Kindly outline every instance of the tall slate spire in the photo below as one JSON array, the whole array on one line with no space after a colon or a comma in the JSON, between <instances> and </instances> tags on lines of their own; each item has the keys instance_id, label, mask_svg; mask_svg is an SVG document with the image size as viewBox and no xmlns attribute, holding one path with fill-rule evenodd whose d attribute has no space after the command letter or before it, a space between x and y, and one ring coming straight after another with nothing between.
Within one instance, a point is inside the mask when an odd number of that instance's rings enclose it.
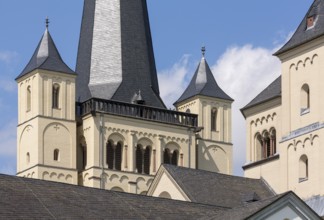
<instances>
[{"instance_id":1,"label":"tall slate spire","mask_svg":"<svg viewBox=\"0 0 324 220\"><path fill-rule=\"evenodd\" d=\"M66 73L71 74L75 74L64 62L61 57L49 32L48 27L48 22L46 25L46 29L33 55L29 62L21 73L16 79L16 80L36 69L40 69L53 71Z\"/></svg>"},{"instance_id":2,"label":"tall slate spire","mask_svg":"<svg viewBox=\"0 0 324 220\"><path fill-rule=\"evenodd\" d=\"M147 105L156 107L165 108L165 106L159 95L159 89L151 36L146 0L84 0L84 7L81 30L78 54L76 70L78 74L77 81L77 100L82 102L92 97L125 102L131 102L133 96L140 90L143 99Z\"/></svg>"}]
</instances>

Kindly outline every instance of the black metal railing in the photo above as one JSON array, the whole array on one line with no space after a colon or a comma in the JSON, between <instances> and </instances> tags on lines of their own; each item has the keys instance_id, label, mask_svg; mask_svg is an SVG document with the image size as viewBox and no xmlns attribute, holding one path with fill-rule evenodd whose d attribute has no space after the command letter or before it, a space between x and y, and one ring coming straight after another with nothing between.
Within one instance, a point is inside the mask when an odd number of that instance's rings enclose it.
<instances>
[{"instance_id":1,"label":"black metal railing","mask_svg":"<svg viewBox=\"0 0 324 220\"><path fill-rule=\"evenodd\" d=\"M198 120L197 115L188 113L169 110L156 108L148 106L126 103L109 100L100 99L96 98L92 98L87 101L78 104L77 113L78 115L83 116L89 114L101 113L106 113L111 114L128 117L137 118L165 123L181 125L193 127L197 127Z\"/></svg>"}]
</instances>

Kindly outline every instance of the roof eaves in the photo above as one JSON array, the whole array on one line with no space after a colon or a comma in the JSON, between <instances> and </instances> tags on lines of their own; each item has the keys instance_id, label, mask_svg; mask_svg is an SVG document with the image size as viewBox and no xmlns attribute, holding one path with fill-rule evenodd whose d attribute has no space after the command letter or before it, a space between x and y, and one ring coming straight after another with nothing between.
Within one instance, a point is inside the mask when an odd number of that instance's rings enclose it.
<instances>
[{"instance_id":1,"label":"roof eaves","mask_svg":"<svg viewBox=\"0 0 324 220\"><path fill-rule=\"evenodd\" d=\"M311 41L315 40L324 36L324 32L323 34L316 36L314 36L307 40L308 41L301 42L290 47L284 48L286 46L284 46L276 52L272 55L274 56L278 56L281 55L286 52L294 49L302 45L309 43ZM285 45L289 43L289 41L285 44Z\"/></svg>"},{"instance_id":2,"label":"roof eaves","mask_svg":"<svg viewBox=\"0 0 324 220\"><path fill-rule=\"evenodd\" d=\"M270 101L278 98L281 98L281 93L272 97L261 101L253 104L251 105L248 104L244 107L240 109L241 112L244 117L246 118L245 114L244 113L245 110L252 108L256 106Z\"/></svg>"}]
</instances>

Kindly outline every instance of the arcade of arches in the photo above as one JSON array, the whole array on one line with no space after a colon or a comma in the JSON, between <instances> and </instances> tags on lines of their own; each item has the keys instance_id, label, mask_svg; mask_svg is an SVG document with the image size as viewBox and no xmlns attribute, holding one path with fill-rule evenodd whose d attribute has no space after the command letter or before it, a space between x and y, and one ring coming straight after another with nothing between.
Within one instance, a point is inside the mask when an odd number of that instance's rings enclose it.
<instances>
[{"instance_id":1,"label":"arcade of arches","mask_svg":"<svg viewBox=\"0 0 324 220\"><path fill-rule=\"evenodd\" d=\"M145 174L149 175L150 174L157 171L156 162L156 150L151 147L150 145L144 146L140 144L137 144L135 150L135 163L136 173ZM127 156L123 159L123 152L127 151L127 145L124 145L123 141L119 141L115 145L113 140L109 139L106 145L106 160L105 162L109 169L113 170L122 171L123 169L123 160L127 160ZM178 152L180 148L178 145L176 148L172 146L166 146L162 153L163 158L162 159L163 163L168 164L177 165L183 166L183 154ZM81 169L85 171L87 164L87 147L84 136L80 144L81 163ZM127 168L129 162L125 161L125 168Z\"/></svg>"},{"instance_id":2,"label":"arcade of arches","mask_svg":"<svg viewBox=\"0 0 324 220\"><path fill-rule=\"evenodd\" d=\"M260 160L268 158L276 154L277 149L276 148L276 130L273 128L269 130L271 131L265 131L261 134L262 133L257 133L255 136L255 145L256 159L257 161Z\"/></svg>"}]
</instances>

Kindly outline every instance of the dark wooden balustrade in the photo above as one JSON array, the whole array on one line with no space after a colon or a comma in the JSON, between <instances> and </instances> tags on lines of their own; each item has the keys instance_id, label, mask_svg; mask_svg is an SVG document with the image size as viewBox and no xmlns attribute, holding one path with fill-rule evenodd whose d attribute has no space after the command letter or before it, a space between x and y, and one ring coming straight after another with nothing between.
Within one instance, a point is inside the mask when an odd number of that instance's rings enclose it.
<instances>
[{"instance_id":1,"label":"dark wooden balustrade","mask_svg":"<svg viewBox=\"0 0 324 220\"><path fill-rule=\"evenodd\" d=\"M197 127L197 115L183 112L179 112L170 110L162 109L141 105L119 102L115 101L93 98L86 101L78 104L77 113L80 117L88 114L105 113L127 117L138 118L153 121L171 124L181 125L191 127Z\"/></svg>"}]
</instances>

